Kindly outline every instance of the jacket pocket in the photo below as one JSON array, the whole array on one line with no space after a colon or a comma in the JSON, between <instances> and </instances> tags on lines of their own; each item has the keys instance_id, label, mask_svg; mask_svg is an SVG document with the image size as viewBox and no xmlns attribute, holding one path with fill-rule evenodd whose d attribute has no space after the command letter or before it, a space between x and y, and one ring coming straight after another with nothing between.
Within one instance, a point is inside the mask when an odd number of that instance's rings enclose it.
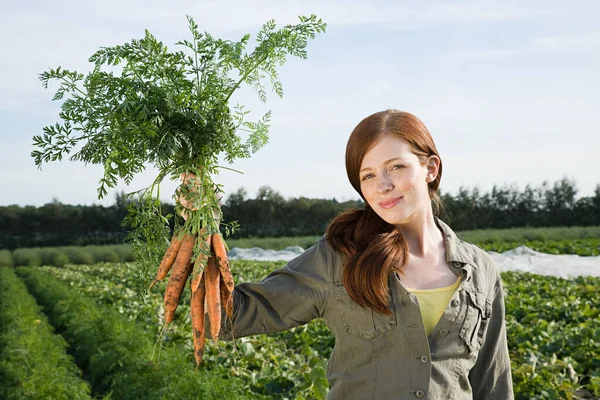
<instances>
[{"instance_id":1,"label":"jacket pocket","mask_svg":"<svg viewBox=\"0 0 600 400\"><path fill-rule=\"evenodd\" d=\"M483 344L485 336L491 315L491 302L484 294L479 292L467 291L468 295L468 307L465 322L459 333L459 335L467 345L471 353L476 352L480 349Z\"/></svg>"},{"instance_id":2,"label":"jacket pocket","mask_svg":"<svg viewBox=\"0 0 600 400\"><path fill-rule=\"evenodd\" d=\"M389 308L393 315L382 315L368 308L364 308L357 304L348 294L342 283L335 283L336 302L340 312L340 319L344 329L347 333L361 337L369 340L395 327L396 325L396 314L393 305L393 301Z\"/></svg>"}]
</instances>

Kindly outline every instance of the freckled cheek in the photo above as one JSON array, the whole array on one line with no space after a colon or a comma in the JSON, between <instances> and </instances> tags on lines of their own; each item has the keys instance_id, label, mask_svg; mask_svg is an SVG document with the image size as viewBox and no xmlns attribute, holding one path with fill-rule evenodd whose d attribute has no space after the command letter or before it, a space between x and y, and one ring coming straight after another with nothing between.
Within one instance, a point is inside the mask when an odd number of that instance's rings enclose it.
<instances>
[{"instance_id":1,"label":"freckled cheek","mask_svg":"<svg viewBox=\"0 0 600 400\"><path fill-rule=\"evenodd\" d=\"M406 179L399 179L394 182L394 185L397 191L404 194L411 189L412 185L411 182Z\"/></svg>"},{"instance_id":2,"label":"freckled cheek","mask_svg":"<svg viewBox=\"0 0 600 400\"><path fill-rule=\"evenodd\" d=\"M367 202L372 208L374 205L375 191L372 186L366 183L362 183L364 184L361 184L361 191L364 197Z\"/></svg>"},{"instance_id":3,"label":"freckled cheek","mask_svg":"<svg viewBox=\"0 0 600 400\"><path fill-rule=\"evenodd\" d=\"M400 188L403 193L406 193L412 190L414 190L417 183L417 177L413 175L409 176L404 176L401 178L397 179L395 183L396 187Z\"/></svg>"}]
</instances>

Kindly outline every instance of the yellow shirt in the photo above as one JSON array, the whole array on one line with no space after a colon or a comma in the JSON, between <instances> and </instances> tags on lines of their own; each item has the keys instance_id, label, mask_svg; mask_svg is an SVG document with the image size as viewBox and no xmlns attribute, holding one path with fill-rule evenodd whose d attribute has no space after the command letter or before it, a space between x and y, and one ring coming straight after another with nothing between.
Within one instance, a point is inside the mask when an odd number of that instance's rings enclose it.
<instances>
[{"instance_id":1,"label":"yellow shirt","mask_svg":"<svg viewBox=\"0 0 600 400\"><path fill-rule=\"evenodd\" d=\"M427 335L429 336L437 324L449 302L458 287L460 283L460 276L455 283L446 287L431 289L407 289L417 296L420 310Z\"/></svg>"}]
</instances>

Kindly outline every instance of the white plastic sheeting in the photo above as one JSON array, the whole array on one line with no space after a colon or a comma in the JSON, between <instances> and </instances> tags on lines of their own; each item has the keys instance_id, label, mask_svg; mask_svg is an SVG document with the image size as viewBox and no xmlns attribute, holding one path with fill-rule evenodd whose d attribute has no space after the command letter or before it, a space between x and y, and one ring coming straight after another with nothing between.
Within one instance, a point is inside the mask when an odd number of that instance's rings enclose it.
<instances>
[{"instance_id":1,"label":"white plastic sheeting","mask_svg":"<svg viewBox=\"0 0 600 400\"><path fill-rule=\"evenodd\" d=\"M525 246L521 246L512 250L502 253L488 252L495 260L497 265L501 271L516 270L529 272L542 275L551 275L565 278L583 275L600 276L600 256L590 257L586 257L575 255L555 255L538 252L531 249Z\"/></svg>"},{"instance_id":2,"label":"white plastic sheeting","mask_svg":"<svg viewBox=\"0 0 600 400\"><path fill-rule=\"evenodd\" d=\"M576 255L554 255L537 252L525 246L522 246L504 253L488 252L495 260L500 271L518 270L543 275L551 275L565 278L582 275L600 276L600 257L584 257ZM231 260L245 259L261 261L276 261L281 260L288 261L296 257L305 250L299 246L292 246L279 251L256 248L244 249L233 247L228 254Z\"/></svg>"},{"instance_id":3,"label":"white plastic sheeting","mask_svg":"<svg viewBox=\"0 0 600 400\"><path fill-rule=\"evenodd\" d=\"M277 250L266 250L257 247L249 248L239 248L235 247L229 250L228 256L232 260L241 260L272 261L289 261L304 252L303 248L299 246L293 246L291 247L287 247L283 250L275 251Z\"/></svg>"}]
</instances>

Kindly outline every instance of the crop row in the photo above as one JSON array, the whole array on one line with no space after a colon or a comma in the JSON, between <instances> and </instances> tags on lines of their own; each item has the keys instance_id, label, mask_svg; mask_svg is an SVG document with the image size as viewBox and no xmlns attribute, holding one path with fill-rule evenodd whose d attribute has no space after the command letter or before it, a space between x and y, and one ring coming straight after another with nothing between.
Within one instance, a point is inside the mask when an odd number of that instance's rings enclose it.
<instances>
[{"instance_id":1,"label":"crop row","mask_svg":"<svg viewBox=\"0 0 600 400\"><path fill-rule=\"evenodd\" d=\"M126 262L135 260L130 244L121 244L119 245L91 246L38 247L34 248L21 248L11 251L4 249L0 251L0 266L32 266L49 265L61 267L67 264L92 264L100 262Z\"/></svg>"},{"instance_id":2,"label":"crop row","mask_svg":"<svg viewBox=\"0 0 600 400\"><path fill-rule=\"evenodd\" d=\"M323 398L329 387L325 377L326 361L333 345L333 338L322 321L315 321L307 325L282 333L241 338L233 342L220 342L216 345L208 341L202 367L220 376L233 375L240 378L253 393L266 395L270 398L284 398L307 399ZM112 308L140 325L149 334L156 338L162 325L162 294L164 290L164 282L158 283L143 301L128 287L133 281L128 264L112 264L104 263L94 266L76 266L70 265L65 268L43 267L43 271L56 277L90 296L100 305ZM177 311L175 321L163 338L164 347L192 355L191 331L189 315L189 291L185 291ZM244 276L256 278L256 262L235 261L236 271ZM192 368L191 359L187 368Z\"/></svg>"},{"instance_id":3,"label":"crop row","mask_svg":"<svg viewBox=\"0 0 600 400\"><path fill-rule=\"evenodd\" d=\"M66 351L67 344L61 336L54 334L53 329L33 298L11 268L0 268L0 398L5 399L90 399L90 385L81 378L81 372Z\"/></svg>"},{"instance_id":4,"label":"crop row","mask_svg":"<svg viewBox=\"0 0 600 400\"><path fill-rule=\"evenodd\" d=\"M94 395L105 395L121 399L182 399L201 398L205 399L246 398L237 380L220 378L204 370L189 368L191 357L166 349L162 350L159 364L150 360L153 349L152 337L113 309L99 307L91 298L79 294L70 286L52 277L42 269L21 267L17 269L18 275L23 279L29 290L36 298L58 332L62 334L71 347L74 359L83 370L86 377L91 384Z\"/></svg>"},{"instance_id":5,"label":"crop row","mask_svg":"<svg viewBox=\"0 0 600 400\"><path fill-rule=\"evenodd\" d=\"M536 251L548 254L575 254L581 256L600 256L600 238L589 238L587 239L551 240L530 240L508 241L494 241L483 243L475 243L485 250L502 253L520 246L526 246Z\"/></svg>"}]
</instances>

